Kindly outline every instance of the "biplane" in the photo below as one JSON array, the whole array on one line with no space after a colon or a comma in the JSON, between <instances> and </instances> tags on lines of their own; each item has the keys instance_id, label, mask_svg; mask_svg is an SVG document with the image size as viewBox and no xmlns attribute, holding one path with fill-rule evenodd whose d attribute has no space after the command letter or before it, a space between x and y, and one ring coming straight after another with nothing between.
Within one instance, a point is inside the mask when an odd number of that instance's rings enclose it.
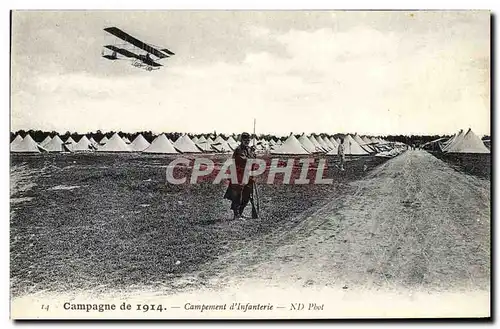
<instances>
[{"instance_id":1,"label":"biplane","mask_svg":"<svg viewBox=\"0 0 500 329\"><path fill-rule=\"evenodd\" d=\"M105 45L102 54L103 57L109 60L123 60L123 59L132 61L133 66L144 69L148 71L157 70L163 65L157 62L160 60L174 55L176 54L166 48L157 47L146 43L136 38L116 27L108 27L103 30L118 38L126 42L122 44Z\"/></svg>"}]
</instances>

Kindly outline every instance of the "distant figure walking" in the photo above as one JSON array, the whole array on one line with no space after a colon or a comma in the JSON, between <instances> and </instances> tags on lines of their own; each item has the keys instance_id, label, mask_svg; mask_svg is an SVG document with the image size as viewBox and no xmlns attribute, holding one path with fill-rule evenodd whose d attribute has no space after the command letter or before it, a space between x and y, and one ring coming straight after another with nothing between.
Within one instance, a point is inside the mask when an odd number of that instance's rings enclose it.
<instances>
[{"instance_id":1,"label":"distant figure walking","mask_svg":"<svg viewBox=\"0 0 500 329\"><path fill-rule=\"evenodd\" d=\"M341 142L338 148L339 166L341 171L343 171L345 170L344 166L345 160L344 140L345 139L341 139Z\"/></svg>"}]
</instances>

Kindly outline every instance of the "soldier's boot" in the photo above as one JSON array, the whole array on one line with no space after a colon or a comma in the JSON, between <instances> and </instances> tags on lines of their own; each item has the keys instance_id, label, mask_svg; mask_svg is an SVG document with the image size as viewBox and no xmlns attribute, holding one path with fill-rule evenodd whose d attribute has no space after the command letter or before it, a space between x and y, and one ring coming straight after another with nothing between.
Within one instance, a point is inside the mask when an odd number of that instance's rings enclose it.
<instances>
[{"instance_id":1,"label":"soldier's boot","mask_svg":"<svg viewBox=\"0 0 500 329\"><path fill-rule=\"evenodd\" d=\"M238 220L240 217L239 211L237 210L233 210L233 220Z\"/></svg>"},{"instance_id":2,"label":"soldier's boot","mask_svg":"<svg viewBox=\"0 0 500 329\"><path fill-rule=\"evenodd\" d=\"M240 215L238 216L244 218L243 214L245 207L246 206L240 206L239 209L238 214Z\"/></svg>"}]
</instances>

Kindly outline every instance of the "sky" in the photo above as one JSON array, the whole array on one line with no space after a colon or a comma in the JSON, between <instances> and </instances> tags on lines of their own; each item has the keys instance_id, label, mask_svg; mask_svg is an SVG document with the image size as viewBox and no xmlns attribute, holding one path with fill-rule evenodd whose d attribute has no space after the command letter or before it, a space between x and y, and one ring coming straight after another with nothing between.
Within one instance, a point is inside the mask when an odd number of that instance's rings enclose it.
<instances>
[{"instance_id":1,"label":"sky","mask_svg":"<svg viewBox=\"0 0 500 329\"><path fill-rule=\"evenodd\" d=\"M229 133L252 132L255 117L257 134L287 135L291 133L356 133L364 135L413 134L452 134L461 129L471 129L479 135L490 135L490 13L486 11L425 12L421 11L206 11L15 11L12 16L11 83L11 130L36 129L61 132L120 131L133 133L137 131L202 133L206 132ZM101 56L103 45L119 42L102 29L115 26L148 43L168 48L177 55L159 61L164 67L150 73L132 66L129 61L109 61Z\"/></svg>"}]
</instances>

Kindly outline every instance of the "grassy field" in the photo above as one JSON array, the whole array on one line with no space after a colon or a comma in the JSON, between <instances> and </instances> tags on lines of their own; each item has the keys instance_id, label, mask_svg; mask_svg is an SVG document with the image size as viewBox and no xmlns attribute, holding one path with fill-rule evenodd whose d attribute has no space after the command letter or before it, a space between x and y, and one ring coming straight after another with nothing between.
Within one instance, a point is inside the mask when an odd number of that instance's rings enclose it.
<instances>
[{"instance_id":1,"label":"grassy field","mask_svg":"<svg viewBox=\"0 0 500 329\"><path fill-rule=\"evenodd\" d=\"M449 153L451 154L436 152L432 152L433 155L442 160L456 170L472 175L484 178L490 179L491 173L491 154L471 154Z\"/></svg>"},{"instance_id":2,"label":"grassy field","mask_svg":"<svg viewBox=\"0 0 500 329\"><path fill-rule=\"evenodd\" d=\"M226 221L231 217L229 201L222 199L226 186L222 184L172 185L165 183L165 168L173 158L165 156L128 154L46 154L42 155L11 155L11 215L10 228L11 294L15 296L42 291L62 291L70 289L88 289L96 291L138 285L167 284L184 273L193 271L227 253L243 246L257 237L282 229L290 229L299 224L297 215L313 210L332 200L347 183L362 177L387 159L372 157L350 158L345 172L340 172L332 163L336 159L329 157L326 177L334 177L334 185L259 185L261 218L257 220ZM228 156L215 156L214 161L223 162Z\"/></svg>"}]
</instances>

